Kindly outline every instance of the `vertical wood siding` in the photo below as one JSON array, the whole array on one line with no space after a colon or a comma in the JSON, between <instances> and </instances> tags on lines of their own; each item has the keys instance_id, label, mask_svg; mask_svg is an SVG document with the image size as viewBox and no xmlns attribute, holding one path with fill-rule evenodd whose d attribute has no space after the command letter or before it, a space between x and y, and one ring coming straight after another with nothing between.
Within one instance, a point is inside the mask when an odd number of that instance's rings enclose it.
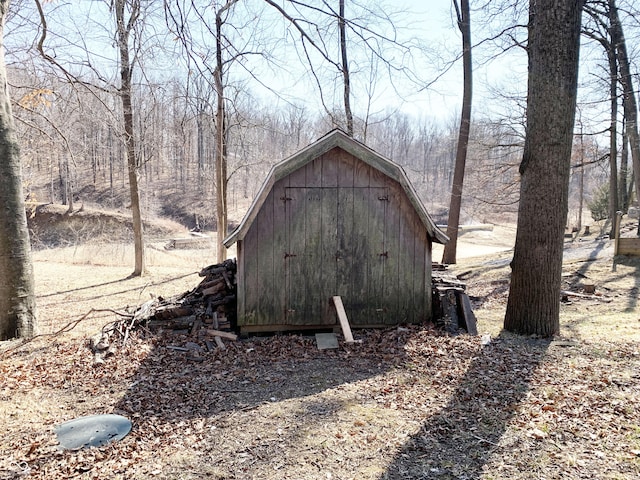
<instances>
[{"instance_id":1,"label":"vertical wood siding","mask_svg":"<svg viewBox=\"0 0 640 480\"><path fill-rule=\"evenodd\" d=\"M423 321L431 318L431 241L417 213L399 183L337 147L275 182L239 247L239 305L239 326L283 325L333 325L337 319L330 300L333 295L341 295L350 321L353 325L373 325Z\"/></svg>"}]
</instances>

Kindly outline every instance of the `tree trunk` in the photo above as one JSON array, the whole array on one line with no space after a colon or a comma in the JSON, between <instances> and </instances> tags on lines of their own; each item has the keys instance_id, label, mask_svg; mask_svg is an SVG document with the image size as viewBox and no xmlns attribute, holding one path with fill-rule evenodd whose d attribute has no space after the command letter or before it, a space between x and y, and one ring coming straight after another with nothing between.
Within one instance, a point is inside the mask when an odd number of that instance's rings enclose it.
<instances>
[{"instance_id":1,"label":"tree trunk","mask_svg":"<svg viewBox=\"0 0 640 480\"><path fill-rule=\"evenodd\" d=\"M8 92L6 69L4 54L4 27L9 4L8 0L0 0L0 96L0 203L3 207L0 211L0 341L15 337L25 338L34 336L37 332L36 306L34 288L33 269L22 186L20 154L16 136L11 104Z\"/></svg>"},{"instance_id":2,"label":"tree trunk","mask_svg":"<svg viewBox=\"0 0 640 480\"><path fill-rule=\"evenodd\" d=\"M577 229L579 233L582 229L582 220L584 204L584 176L585 178L584 169L585 156L584 153L585 152L584 145L584 136L581 124L580 133L580 156L579 179L579 207L577 223Z\"/></svg>"},{"instance_id":3,"label":"tree trunk","mask_svg":"<svg viewBox=\"0 0 640 480\"><path fill-rule=\"evenodd\" d=\"M462 33L463 47L463 75L464 79L462 113L460 123L452 188L447 228L448 241L444 248L442 263L449 264L456 264L457 242L464 177L470 128L472 99L472 67L471 44L470 15L469 0L461 0L459 8L456 0L454 0L458 17L458 25Z\"/></svg>"},{"instance_id":4,"label":"tree trunk","mask_svg":"<svg viewBox=\"0 0 640 480\"><path fill-rule=\"evenodd\" d=\"M520 166L521 186L516 238L509 295L504 325L504 329L521 334L533 334L547 337L559 333L559 308L564 234L567 218L568 197L573 129L575 114L582 0L539 0L530 4L528 56L529 60L526 137L522 162Z\"/></svg>"},{"instance_id":5,"label":"tree trunk","mask_svg":"<svg viewBox=\"0 0 640 480\"><path fill-rule=\"evenodd\" d=\"M640 139L637 120L638 116L636 99L633 87L629 61L623 29L619 19L618 10L616 6L615 0L609 0L609 11L612 36L612 42L616 48L620 73L620 79L623 89L623 104L626 127L626 132L631 153L636 192L640 192ZM640 221L638 227L638 234L640 237Z\"/></svg>"},{"instance_id":6,"label":"tree trunk","mask_svg":"<svg viewBox=\"0 0 640 480\"><path fill-rule=\"evenodd\" d=\"M339 0L339 34L340 38L341 60L343 80L343 96L346 120L347 134L353 138L354 132L353 117L350 102L350 76L348 64L346 34L345 9L345 4L344 0Z\"/></svg>"},{"instance_id":7,"label":"tree trunk","mask_svg":"<svg viewBox=\"0 0 640 480\"><path fill-rule=\"evenodd\" d=\"M622 213L627 214L629 205L629 198L630 196L629 187L634 182L628 183L628 176L629 167L628 162L628 143L625 128L624 118L623 120L622 131L622 143L619 176L620 174L619 185L620 196L619 203Z\"/></svg>"},{"instance_id":8,"label":"tree trunk","mask_svg":"<svg viewBox=\"0 0 640 480\"><path fill-rule=\"evenodd\" d=\"M125 22L124 15L126 0L115 0L115 11L117 24L121 66L121 82L120 93L123 111L123 117L125 136L125 143L132 215L134 240L135 266L131 276L141 276L144 272L144 253L143 230L138 183L138 162L136 156L136 147L135 143L131 85L132 75L132 67L129 56L129 35L136 18L139 13L139 5L134 1L131 7L132 11L129 21Z\"/></svg>"},{"instance_id":9,"label":"tree trunk","mask_svg":"<svg viewBox=\"0 0 640 480\"><path fill-rule=\"evenodd\" d=\"M227 183L226 174L226 154L225 141L226 137L225 106L223 74L222 49L222 26L223 24L222 15L225 9L221 9L217 12L216 19L216 67L214 71L214 78L217 100L215 132L216 130L216 157L215 166L216 200L217 246L217 261L221 262L225 260L227 255L227 250L223 242L227 234L227 196L226 187Z\"/></svg>"},{"instance_id":10,"label":"tree trunk","mask_svg":"<svg viewBox=\"0 0 640 480\"><path fill-rule=\"evenodd\" d=\"M618 155L617 144L618 97L617 92L618 77L617 72L617 59L615 43L610 42L607 52L610 76L610 150L609 163L610 167L609 188L609 218L611 222L610 238L614 239L616 235L615 228L616 213L619 208L619 198L617 156ZM610 36L612 39L612 34L610 30Z\"/></svg>"}]
</instances>

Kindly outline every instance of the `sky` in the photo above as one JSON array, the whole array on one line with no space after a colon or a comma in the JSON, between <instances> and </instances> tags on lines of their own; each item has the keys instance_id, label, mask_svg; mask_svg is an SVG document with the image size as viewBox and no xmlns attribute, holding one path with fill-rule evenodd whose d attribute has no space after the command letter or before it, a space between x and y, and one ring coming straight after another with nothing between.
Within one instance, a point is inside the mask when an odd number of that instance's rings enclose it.
<instances>
[{"instance_id":1,"label":"sky","mask_svg":"<svg viewBox=\"0 0 640 480\"><path fill-rule=\"evenodd\" d=\"M462 94L462 63L459 59L445 74L446 65L461 52L461 35L454 21L455 11L452 6L452 0L387 0L389 11L406 11L396 19L402 38L421 41L425 49L406 63L419 78L419 82L408 82L395 75L393 86L388 78L381 74L372 96L374 104L368 105L366 91L372 87L367 77L371 63L367 58L355 54L350 58L354 80L353 105L355 115L362 118L369 109L380 114L398 110L417 117L426 116L444 122L454 121L460 114ZM497 99L494 89L523 97L526 93L526 56L522 50L490 60L495 48L488 44L474 45L474 89L472 114L476 119L510 113L508 103ZM64 57L61 47L70 38L80 36L79 47L89 45L93 34L105 59L117 55L115 48L105 48L105 41L110 35L99 18L108 2L71 1L67 2L48 2L44 4L51 23L51 31L47 40L51 53L60 53L59 59ZM305 103L310 111L322 112L322 107L312 81L293 53L288 53L290 58L281 58L278 67L259 67L255 73L265 84L296 104ZM484 18L483 12L471 11L472 40L474 44L501 27ZM258 86L248 73L242 74L242 68L237 68L234 74L270 106L284 106L270 96L267 88ZM327 102L337 108L341 107L341 84L334 69L324 73L330 87L333 81L333 97ZM162 62L162 56L157 56L146 62L148 67L155 65L159 74L170 75L177 69ZM79 25L76 20L70 21L68 9L78 10L91 8L91 16L83 12L85 24ZM243 29L238 29L240 37L252 34L251 23ZM369 4L380 6L384 0L371 0ZM287 28L282 19L279 27L284 32ZM59 37L54 35L54 28L62 29ZM297 35L293 32L289 41L297 40ZM397 64L404 64L404 59L395 58ZM164 22L164 15L158 15L158 21ZM27 32L27 36L33 41L33 32ZM56 25L54 20L56 13L60 22ZM350 8L347 0L347 17ZM291 42L286 51L291 52ZM94 61L101 61L99 57L94 57Z\"/></svg>"},{"instance_id":2,"label":"sky","mask_svg":"<svg viewBox=\"0 0 640 480\"><path fill-rule=\"evenodd\" d=\"M418 83L403 81L401 75L396 75L394 81L395 89L391 85L390 80L381 75L376 86L372 111L380 113L399 110L415 117L427 116L444 123L454 121L460 114L463 89L461 59L450 65L448 64L460 54L462 47L461 35L454 21L455 13L451 0L396 0L391 3L391 11L406 11L397 17L397 24L402 26L400 35L422 42L426 52L415 56L413 66L406 62L420 78ZM524 95L526 86L526 57L522 51L497 59L487 61L487 57L494 51L482 44L474 49L474 115L487 117L504 111L504 103L491 100L492 90L498 87ZM355 115L363 117L369 106L365 90L371 86L367 84L367 61L354 56L349 57L354 78L353 107ZM313 109L321 109L320 105L312 102L317 94L307 89L309 80L305 78L303 86L297 85L289 92L297 92L299 87L298 99L309 103ZM487 25L478 20L479 12L471 12L472 38L473 43L487 35ZM341 84L336 82L334 104L340 106ZM347 17L349 12L347 1Z\"/></svg>"}]
</instances>

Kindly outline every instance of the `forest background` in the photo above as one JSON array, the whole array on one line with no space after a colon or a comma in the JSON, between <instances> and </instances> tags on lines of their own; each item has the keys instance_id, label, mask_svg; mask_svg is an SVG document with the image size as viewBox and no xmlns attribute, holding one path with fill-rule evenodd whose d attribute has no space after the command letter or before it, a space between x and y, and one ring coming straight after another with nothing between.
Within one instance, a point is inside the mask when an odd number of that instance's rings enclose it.
<instances>
[{"instance_id":1,"label":"forest background","mask_svg":"<svg viewBox=\"0 0 640 480\"><path fill-rule=\"evenodd\" d=\"M199 4L179 1L171 2L140 2L138 16L131 18L132 98L141 209L144 217L167 216L192 229L216 230L215 202L216 118L216 92L214 64L216 14L221 21L222 71L226 104L225 119L226 177L231 227L237 222L257 192L271 166L336 127L346 129L338 24L327 2L285 2L299 23L293 23L268 2L255 0ZM123 126L117 25L110 2L45 2L41 16L33 3L15 2L6 29L7 61L22 156L25 195L28 201L113 209L126 212L131 204L128 184L126 132ZM403 166L436 222L445 223L454 166L462 90L461 43L452 2L441 0L426 2L346 2L348 64L354 137ZM474 59L475 96L460 223L513 221L518 206L518 166L522 156L526 89L526 2L493 1L472 3L471 21ZM591 35L582 39L579 96L571 186L569 223L582 226L583 206L594 201L606 185L609 174L607 131L610 107L606 53ZM639 22L631 2L618 3L633 71L637 73ZM626 171L625 151L621 148L621 173ZM308 38L300 36L299 24Z\"/></svg>"}]
</instances>

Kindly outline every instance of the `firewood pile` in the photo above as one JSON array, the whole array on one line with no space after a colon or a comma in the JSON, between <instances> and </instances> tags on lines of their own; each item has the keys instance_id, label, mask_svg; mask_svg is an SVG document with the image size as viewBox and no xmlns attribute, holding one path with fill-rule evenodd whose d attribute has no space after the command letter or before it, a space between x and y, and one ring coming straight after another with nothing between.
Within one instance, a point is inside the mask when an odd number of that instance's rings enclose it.
<instances>
[{"instance_id":1,"label":"firewood pile","mask_svg":"<svg viewBox=\"0 0 640 480\"><path fill-rule=\"evenodd\" d=\"M450 333L456 334L462 329L473 335L477 335L477 321L472 309L471 303L466 291L466 284L462 279L471 272L465 272L454 276L447 273L445 264L434 264L432 268L432 303L434 323L445 328Z\"/></svg>"},{"instance_id":2,"label":"firewood pile","mask_svg":"<svg viewBox=\"0 0 640 480\"><path fill-rule=\"evenodd\" d=\"M199 272L199 277L204 277L194 289L178 296L166 299L160 297L151 301L151 305L145 309L145 304L138 309L139 322L144 326L153 331L164 330L173 330L179 333L188 333L195 335L200 328L212 328L216 330L229 331L235 327L236 313L236 276L237 267L235 259L229 259L219 264L208 266Z\"/></svg>"},{"instance_id":3,"label":"firewood pile","mask_svg":"<svg viewBox=\"0 0 640 480\"><path fill-rule=\"evenodd\" d=\"M151 330L176 330L188 333L195 334L199 328L213 328L217 330L229 331L235 327L236 307L236 276L237 267L235 259L229 259L220 264L208 266L199 272L199 277L204 277L200 283L192 290L175 297L167 299L159 298L150 310L140 319L145 321L144 325Z\"/></svg>"},{"instance_id":4,"label":"firewood pile","mask_svg":"<svg viewBox=\"0 0 640 480\"><path fill-rule=\"evenodd\" d=\"M208 350L225 347L221 338L236 340L238 336L232 332L236 329L237 301L236 273L238 268L235 259L230 259L218 264L209 266L199 271L199 276L203 278L194 289L170 298L156 297L138 307L132 312L116 312L123 318L107 325L97 334L90 341L95 363L103 363L105 357L110 354L114 339L119 338L124 344L132 331L141 328L156 332L168 332L201 339ZM455 335L462 329L473 335L477 334L476 319L466 292L466 285L462 279L469 272L453 276L447 273L445 265L433 264L432 280L433 317L435 323ZM168 346L173 349L188 351L188 347Z\"/></svg>"},{"instance_id":5,"label":"firewood pile","mask_svg":"<svg viewBox=\"0 0 640 480\"><path fill-rule=\"evenodd\" d=\"M105 357L109 355L114 339L119 338L125 343L131 331L142 327L154 332L167 331L180 334L209 338L215 341L217 347L224 348L221 338L234 340L238 338L232 331L236 325L236 279L237 265L235 259L229 259L219 264L208 266L199 272L199 277L204 277L194 289L170 298L156 297L138 307L131 313L116 312L123 318L107 325L97 334L90 341L95 363L103 363ZM213 343L206 341L207 348L211 344L213 349Z\"/></svg>"}]
</instances>

